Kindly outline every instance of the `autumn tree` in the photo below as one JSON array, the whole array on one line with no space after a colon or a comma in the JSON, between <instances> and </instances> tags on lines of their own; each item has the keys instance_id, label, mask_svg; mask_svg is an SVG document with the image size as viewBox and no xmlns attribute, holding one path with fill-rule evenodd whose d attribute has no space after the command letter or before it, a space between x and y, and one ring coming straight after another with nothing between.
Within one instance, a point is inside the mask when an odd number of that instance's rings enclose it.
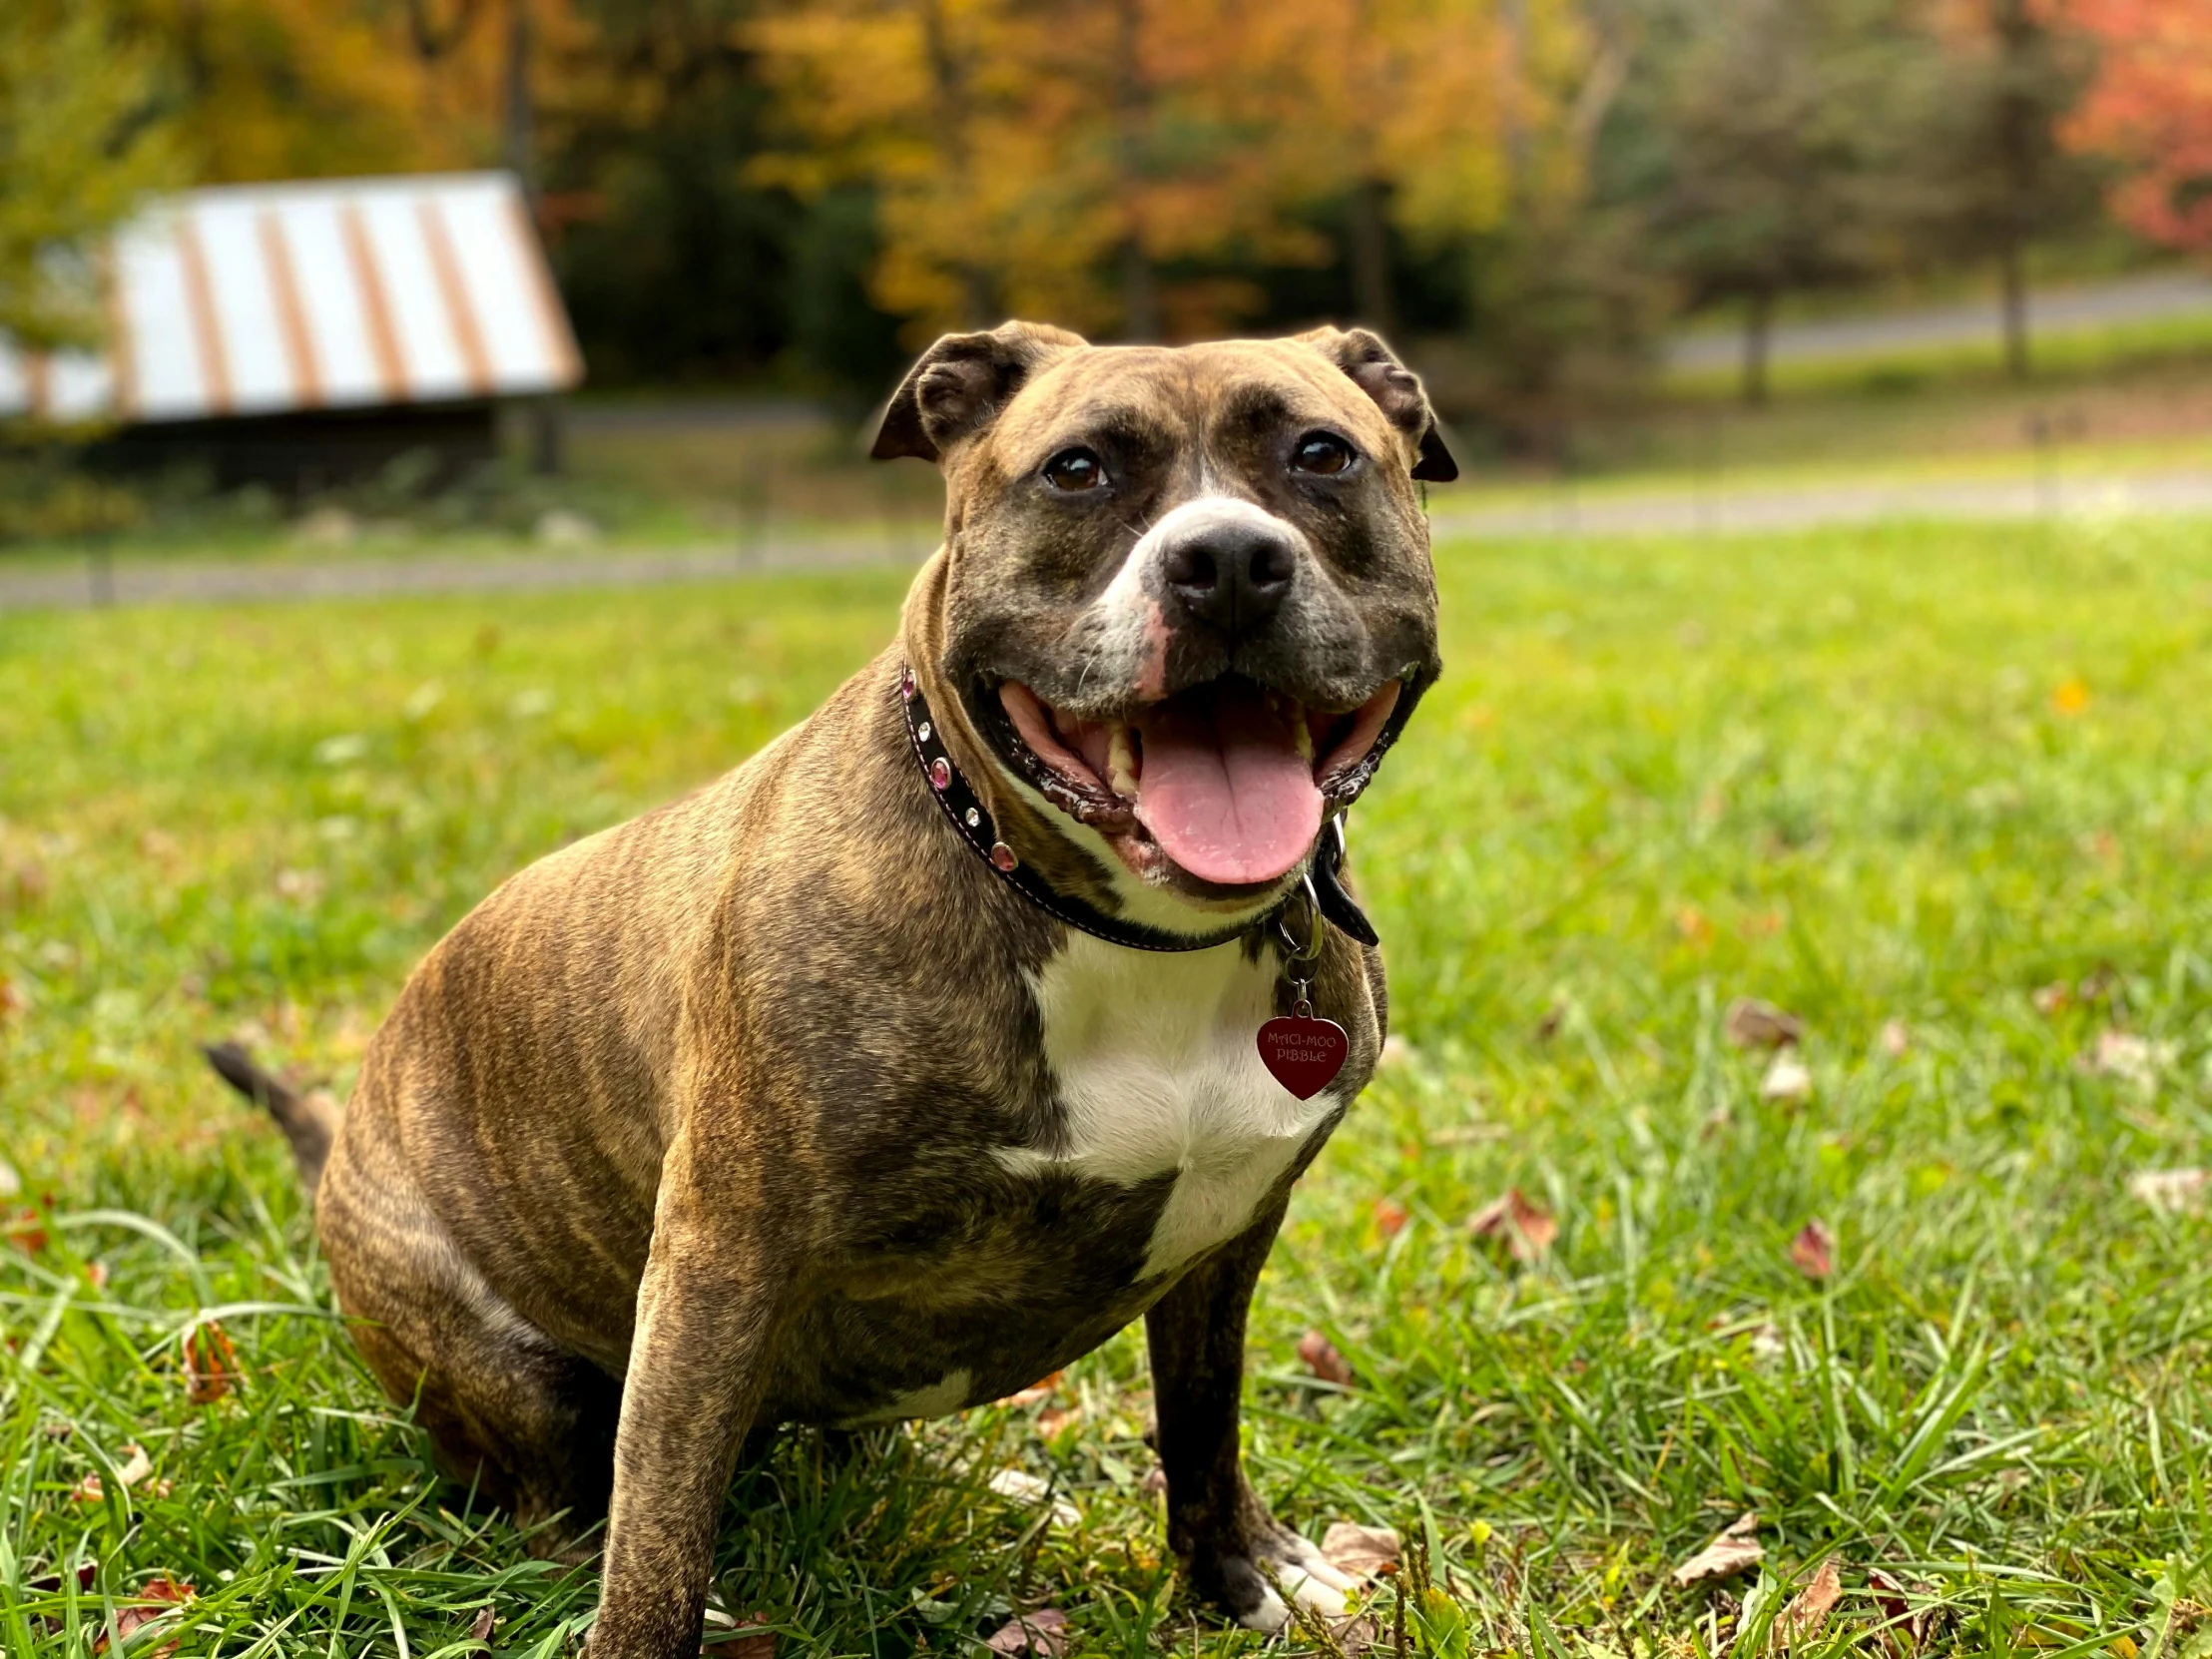
<instances>
[{"instance_id":1,"label":"autumn tree","mask_svg":"<svg viewBox=\"0 0 2212 1659\"><path fill-rule=\"evenodd\" d=\"M2063 26L2086 38L2097 50L2096 68L2083 97L2063 126L2062 139L2077 151L2110 160L2122 173L2110 196L2115 217L2152 241L2198 253L2212 248L2212 0L2050 0Z\"/></svg>"},{"instance_id":2,"label":"autumn tree","mask_svg":"<svg viewBox=\"0 0 2212 1659\"><path fill-rule=\"evenodd\" d=\"M183 174L175 130L152 113L161 67L158 53L126 35L108 6L97 0L10 0L0 8L0 331L34 348L92 341L99 333L98 286L92 269L96 239L136 210L146 192L172 184Z\"/></svg>"}]
</instances>

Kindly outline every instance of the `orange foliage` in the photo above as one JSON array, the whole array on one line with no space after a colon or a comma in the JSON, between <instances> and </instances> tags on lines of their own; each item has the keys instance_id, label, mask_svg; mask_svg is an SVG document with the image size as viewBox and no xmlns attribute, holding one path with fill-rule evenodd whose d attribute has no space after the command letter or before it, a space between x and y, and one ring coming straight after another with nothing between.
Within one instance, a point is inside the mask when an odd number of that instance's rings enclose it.
<instances>
[{"instance_id":1,"label":"orange foliage","mask_svg":"<svg viewBox=\"0 0 2212 1659\"><path fill-rule=\"evenodd\" d=\"M1069 0L1045 9L999 0L787 0L747 32L782 100L789 142L756 173L809 194L845 179L876 187L884 251L873 281L877 302L930 330L1028 311L1092 329L1138 324L1138 276L1159 267L1236 256L1271 264L1322 264L1335 257L1321 211L1361 184L1381 188L1402 233L1432 240L1494 224L1505 210L1509 137L1557 118L1537 88L1554 61L1582 50L1570 0L1518 0L1525 19L1509 51L1498 0ZM1161 280L1157 322L1170 337L1222 327L1259 301L1233 277Z\"/></svg>"},{"instance_id":2,"label":"orange foliage","mask_svg":"<svg viewBox=\"0 0 2212 1659\"><path fill-rule=\"evenodd\" d=\"M2199 251L2212 248L2212 0L2055 0L2063 21L2099 46L2100 59L2094 79L2062 131L2069 146L2113 159L2126 171L2111 201L2115 215L2141 233L2172 246Z\"/></svg>"}]
</instances>

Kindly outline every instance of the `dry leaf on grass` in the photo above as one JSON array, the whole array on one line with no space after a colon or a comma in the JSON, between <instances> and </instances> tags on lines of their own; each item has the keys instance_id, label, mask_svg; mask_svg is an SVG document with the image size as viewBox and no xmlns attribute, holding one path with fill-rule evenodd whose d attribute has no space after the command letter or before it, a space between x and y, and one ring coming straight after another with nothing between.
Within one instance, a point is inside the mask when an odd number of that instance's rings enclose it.
<instances>
[{"instance_id":1,"label":"dry leaf on grass","mask_svg":"<svg viewBox=\"0 0 2212 1659\"><path fill-rule=\"evenodd\" d=\"M1352 1367L1337 1348L1319 1330L1310 1330L1299 1340L1296 1353L1316 1379L1342 1386L1353 1386L1356 1380Z\"/></svg>"},{"instance_id":2,"label":"dry leaf on grass","mask_svg":"<svg viewBox=\"0 0 2212 1659\"><path fill-rule=\"evenodd\" d=\"M1081 1416L1080 1406L1050 1407L1038 1413L1034 1424L1040 1437L1049 1440L1055 1439L1078 1423Z\"/></svg>"},{"instance_id":3,"label":"dry leaf on grass","mask_svg":"<svg viewBox=\"0 0 2212 1659\"><path fill-rule=\"evenodd\" d=\"M120 1486L127 1491L134 1488L152 1472L151 1460L142 1446L132 1443L124 1446L125 1460L116 1472ZM105 1494L103 1478L99 1473L87 1473L72 1491L72 1496L80 1501L91 1502L103 1501ZM154 1489L157 1496L166 1496L170 1488L170 1481L158 1482Z\"/></svg>"},{"instance_id":4,"label":"dry leaf on grass","mask_svg":"<svg viewBox=\"0 0 2212 1659\"><path fill-rule=\"evenodd\" d=\"M1893 1059L1902 1058L1910 1052L1913 1045L1912 1031L1902 1019L1892 1018L1884 1023L1878 1037L1878 1046L1885 1055Z\"/></svg>"},{"instance_id":5,"label":"dry leaf on grass","mask_svg":"<svg viewBox=\"0 0 2212 1659\"><path fill-rule=\"evenodd\" d=\"M1777 1619L1770 1633L1770 1648L1792 1646L1810 1642L1820 1634L1841 1594L1842 1585L1838 1560L1832 1556L1822 1562L1814 1577L1791 1601Z\"/></svg>"},{"instance_id":6,"label":"dry leaf on grass","mask_svg":"<svg viewBox=\"0 0 2212 1659\"><path fill-rule=\"evenodd\" d=\"M1139 1493L1149 1497L1155 1497L1165 1494L1167 1487L1167 1478L1164 1466L1155 1463L1139 1483Z\"/></svg>"},{"instance_id":7,"label":"dry leaf on grass","mask_svg":"<svg viewBox=\"0 0 2212 1659\"><path fill-rule=\"evenodd\" d=\"M1401 1559L1401 1542L1394 1529L1340 1521L1332 1524L1325 1533L1320 1546L1324 1557L1341 1570L1356 1577L1370 1579L1379 1576L1385 1567L1394 1567Z\"/></svg>"},{"instance_id":8,"label":"dry leaf on grass","mask_svg":"<svg viewBox=\"0 0 2212 1659\"><path fill-rule=\"evenodd\" d=\"M1513 1260L1527 1266L1545 1255L1557 1237L1558 1225L1554 1217L1515 1188L1481 1208L1468 1222L1469 1231L1479 1239L1504 1241Z\"/></svg>"},{"instance_id":9,"label":"dry leaf on grass","mask_svg":"<svg viewBox=\"0 0 2212 1659\"><path fill-rule=\"evenodd\" d=\"M1373 1217L1379 1234L1385 1240L1392 1238L1403 1229L1408 1219L1408 1213L1404 1207L1387 1198L1377 1200L1373 1208Z\"/></svg>"},{"instance_id":10,"label":"dry leaf on grass","mask_svg":"<svg viewBox=\"0 0 2212 1659\"><path fill-rule=\"evenodd\" d=\"M1010 1466L996 1471L987 1482L988 1488L996 1494L1014 1501L1031 1504L1043 1504L1050 1498L1053 1518L1060 1525L1075 1526L1080 1520L1079 1511L1066 1501L1051 1498L1052 1488L1049 1482L1024 1470Z\"/></svg>"},{"instance_id":11,"label":"dry leaf on grass","mask_svg":"<svg viewBox=\"0 0 2212 1659\"><path fill-rule=\"evenodd\" d=\"M20 1175L5 1159L0 1159L0 1200L13 1199L20 1194L22 1187Z\"/></svg>"},{"instance_id":12,"label":"dry leaf on grass","mask_svg":"<svg viewBox=\"0 0 2212 1659\"><path fill-rule=\"evenodd\" d=\"M1762 1099L1778 1102L1793 1102L1805 1100L1813 1094L1814 1080L1809 1068L1793 1049L1785 1049L1776 1054L1762 1077L1759 1091Z\"/></svg>"},{"instance_id":13,"label":"dry leaf on grass","mask_svg":"<svg viewBox=\"0 0 2212 1659\"><path fill-rule=\"evenodd\" d=\"M1770 1002L1755 997L1739 997L1730 1004L1724 1016L1724 1035L1738 1049L1777 1049L1796 1045L1804 1040L1805 1028L1802 1020Z\"/></svg>"},{"instance_id":14,"label":"dry leaf on grass","mask_svg":"<svg viewBox=\"0 0 2212 1659\"><path fill-rule=\"evenodd\" d=\"M129 1646L136 1633L175 1607L190 1601L195 1593L193 1585L164 1576L150 1582L141 1588L136 1597L117 1606L114 1627L123 1645ZM146 1654L135 1654L133 1659L163 1659L177 1650L180 1641L172 1640ZM107 1651L108 1639L104 1632L95 1643L93 1651L97 1654Z\"/></svg>"},{"instance_id":15,"label":"dry leaf on grass","mask_svg":"<svg viewBox=\"0 0 2212 1659\"><path fill-rule=\"evenodd\" d=\"M992 1402L1001 1406L1025 1406L1040 1402L1051 1397L1058 1387L1062 1375L1061 1371L1055 1371L1032 1384Z\"/></svg>"},{"instance_id":16,"label":"dry leaf on grass","mask_svg":"<svg viewBox=\"0 0 2212 1659\"><path fill-rule=\"evenodd\" d=\"M242 1378L233 1346L219 1323L211 1320L198 1323L187 1329L181 1340L184 1379L188 1400L195 1404L209 1404L225 1396Z\"/></svg>"},{"instance_id":17,"label":"dry leaf on grass","mask_svg":"<svg viewBox=\"0 0 2212 1659\"><path fill-rule=\"evenodd\" d=\"M2081 1069L2090 1074L2115 1077L2146 1093L2155 1092L2162 1076L2178 1058L2178 1045L2171 1041L2154 1042L2136 1033L2108 1029L2099 1033L2093 1050L2080 1060Z\"/></svg>"},{"instance_id":18,"label":"dry leaf on grass","mask_svg":"<svg viewBox=\"0 0 2212 1659\"><path fill-rule=\"evenodd\" d=\"M470 1626L470 1640L489 1643L496 1623L495 1611L490 1603L486 1603L475 1615Z\"/></svg>"},{"instance_id":19,"label":"dry leaf on grass","mask_svg":"<svg viewBox=\"0 0 2212 1659\"><path fill-rule=\"evenodd\" d=\"M2169 1170L2138 1172L2128 1178L2127 1191L2131 1197L2163 1214L2190 1214L2202 1212L2212 1191L2212 1171L2200 1167Z\"/></svg>"},{"instance_id":20,"label":"dry leaf on grass","mask_svg":"<svg viewBox=\"0 0 2212 1659\"><path fill-rule=\"evenodd\" d=\"M1869 1587L1886 1628L1883 1633L1892 1652L1903 1655L1918 1651L1926 1637L1932 1609L1914 1610L1910 1596L1921 1592L1918 1587L1909 1588L1904 1582L1879 1568L1869 1571Z\"/></svg>"},{"instance_id":21,"label":"dry leaf on grass","mask_svg":"<svg viewBox=\"0 0 2212 1659\"><path fill-rule=\"evenodd\" d=\"M1791 1260L1805 1276L1816 1281L1825 1281L1834 1273L1835 1240L1829 1229L1816 1217L1808 1221L1793 1238L1790 1247Z\"/></svg>"},{"instance_id":22,"label":"dry leaf on grass","mask_svg":"<svg viewBox=\"0 0 2212 1659\"><path fill-rule=\"evenodd\" d=\"M43 1218L37 1210L22 1208L10 1215L4 1225L5 1238L9 1245L25 1254L34 1255L44 1251L49 1241Z\"/></svg>"},{"instance_id":23,"label":"dry leaf on grass","mask_svg":"<svg viewBox=\"0 0 2212 1659\"><path fill-rule=\"evenodd\" d=\"M1747 1511L1735 1522L1720 1532L1701 1550L1675 1568L1672 1577L1677 1584L1687 1586L1701 1581L1735 1575L1759 1564L1764 1556L1763 1545L1756 1535L1758 1520L1757 1511Z\"/></svg>"},{"instance_id":24,"label":"dry leaf on grass","mask_svg":"<svg viewBox=\"0 0 2212 1659\"><path fill-rule=\"evenodd\" d=\"M1012 1618L988 1639L986 1645L992 1652L1013 1659L1017 1656L1033 1656L1037 1659L1060 1659L1066 1648L1066 1616L1060 1609L1048 1607Z\"/></svg>"}]
</instances>

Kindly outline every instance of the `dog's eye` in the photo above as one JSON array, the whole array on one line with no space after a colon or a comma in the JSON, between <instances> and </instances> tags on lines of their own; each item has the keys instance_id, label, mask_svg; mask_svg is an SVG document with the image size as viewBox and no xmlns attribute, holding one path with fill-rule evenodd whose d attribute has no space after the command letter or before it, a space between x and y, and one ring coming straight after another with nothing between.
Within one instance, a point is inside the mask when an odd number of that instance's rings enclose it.
<instances>
[{"instance_id":1,"label":"dog's eye","mask_svg":"<svg viewBox=\"0 0 2212 1659\"><path fill-rule=\"evenodd\" d=\"M1089 491L1106 483L1106 474L1102 461L1092 450L1078 447L1065 450L1053 456L1043 468L1043 475L1056 489L1073 492Z\"/></svg>"},{"instance_id":2,"label":"dog's eye","mask_svg":"<svg viewBox=\"0 0 2212 1659\"><path fill-rule=\"evenodd\" d=\"M1296 470L1323 475L1333 475L1341 473L1351 466L1355 458L1354 450L1342 439L1328 432L1315 431L1304 436L1293 451L1291 464Z\"/></svg>"}]
</instances>

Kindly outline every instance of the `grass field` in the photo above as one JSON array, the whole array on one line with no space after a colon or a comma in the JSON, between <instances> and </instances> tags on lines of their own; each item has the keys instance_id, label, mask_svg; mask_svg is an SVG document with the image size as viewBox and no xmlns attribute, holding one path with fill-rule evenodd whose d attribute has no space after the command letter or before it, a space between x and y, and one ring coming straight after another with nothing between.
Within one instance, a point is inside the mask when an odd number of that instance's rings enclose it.
<instances>
[{"instance_id":1,"label":"grass field","mask_svg":"<svg viewBox=\"0 0 2212 1659\"><path fill-rule=\"evenodd\" d=\"M1442 1594L1414 1635L1424 1653L1764 1653L1779 1610L1825 1559L1840 1564L1843 1600L1799 1652L1924 1650L2156 1659L2212 1652L2212 1220L2140 1201L2130 1176L2212 1163L2212 529L2125 523L2048 529L1850 531L1753 544L1535 542L1440 550L1450 671L1354 826L1406 1040L1301 1192L1256 1310L1247 1423L1256 1479L1281 1513L1313 1529L1350 1517L1426 1539ZM508 1524L428 1476L422 1442L353 1362L276 1136L204 1074L192 1044L229 1031L339 1089L413 958L507 869L727 767L812 706L888 634L903 577L857 574L616 594L0 618L0 1147L23 1187L0 1264L0 1652L88 1656L158 1609L126 1651L429 1658L481 1650L570 1652L596 1581L529 1561ZM721 1548L723 1601L774 1624L786 1655L957 1652L1016 1608L1064 1607L1081 1653L1237 1652L1257 1642L1199 1617L1161 1557L1138 1334L1072 1370L1054 1401L851 1438L793 1432L763 1448L734 1488ZM1803 1018L1805 1082L1768 1099L1767 1055L1730 1046L1722 1010L1748 993ZM1557 1219L1557 1240L1525 1264L1469 1232L1469 1217L1512 1188ZM1766 1553L1753 1573L1681 1587L1669 1571L1749 1509ZM236 1385L192 1400L179 1342L210 1317L236 1346ZM990 1490L1008 1464L1053 1480L1066 1517ZM1319 1382L1295 1355L1309 1328L1335 1341L1356 1382ZM1810 1275L1791 1246L1815 1218L1833 1234L1833 1273Z\"/></svg>"}]
</instances>

